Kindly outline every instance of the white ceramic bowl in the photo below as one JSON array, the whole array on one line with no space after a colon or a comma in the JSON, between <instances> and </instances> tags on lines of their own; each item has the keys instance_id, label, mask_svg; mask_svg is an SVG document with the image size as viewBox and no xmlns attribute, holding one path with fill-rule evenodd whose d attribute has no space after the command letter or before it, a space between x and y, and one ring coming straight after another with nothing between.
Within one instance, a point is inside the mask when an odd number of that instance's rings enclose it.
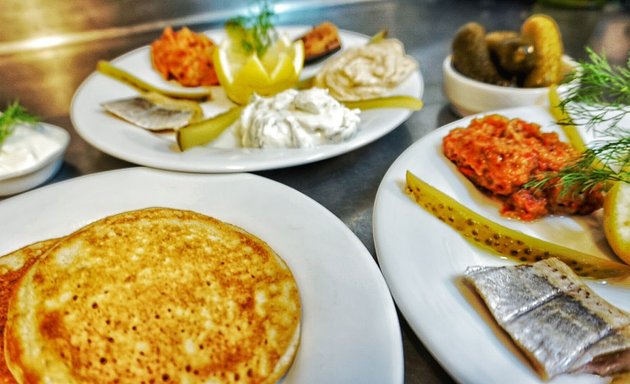
<instances>
[{"instance_id":1,"label":"white ceramic bowl","mask_svg":"<svg viewBox=\"0 0 630 384\"><path fill-rule=\"evenodd\" d=\"M70 135L65 129L46 123L39 123L39 128L55 143L54 148L28 167L17 169L14 171L0 175L0 196L4 196L13 195L33 188L45 182L56 174L63 162L63 158L70 141Z\"/></svg>"},{"instance_id":2,"label":"white ceramic bowl","mask_svg":"<svg viewBox=\"0 0 630 384\"><path fill-rule=\"evenodd\" d=\"M471 79L461 74L454 69L451 62L450 54L443 62L443 89L455 112L462 116L500 109L527 106L548 106L548 87L534 88L522 88L501 86L485 83ZM572 65L572 61L567 57L563 58L567 65Z\"/></svg>"}]
</instances>

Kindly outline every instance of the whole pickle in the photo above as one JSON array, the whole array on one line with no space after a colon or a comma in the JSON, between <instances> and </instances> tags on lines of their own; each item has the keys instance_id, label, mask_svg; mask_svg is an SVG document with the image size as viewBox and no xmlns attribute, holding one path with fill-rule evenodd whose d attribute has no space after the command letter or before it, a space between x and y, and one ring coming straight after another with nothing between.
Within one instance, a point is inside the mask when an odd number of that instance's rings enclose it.
<instances>
[{"instance_id":1,"label":"whole pickle","mask_svg":"<svg viewBox=\"0 0 630 384\"><path fill-rule=\"evenodd\" d=\"M534 68L526 77L524 81L524 87L544 87L554 84L558 84L562 79L562 65L563 45L559 28L554 19L549 16L541 14L535 14L526 19L521 28L521 34L533 42L535 53L535 64Z\"/></svg>"},{"instance_id":2,"label":"whole pickle","mask_svg":"<svg viewBox=\"0 0 630 384\"><path fill-rule=\"evenodd\" d=\"M509 81L504 78L500 75L491 59L487 44L485 38L485 29L479 23L471 22L464 25L457 31L452 44L452 66L459 72L467 77L483 82L498 85L509 85Z\"/></svg>"},{"instance_id":3,"label":"whole pickle","mask_svg":"<svg viewBox=\"0 0 630 384\"><path fill-rule=\"evenodd\" d=\"M520 36L519 32L511 30L500 30L496 31L488 32L485 36L486 42L491 50L492 46L498 44L507 39L519 37Z\"/></svg>"},{"instance_id":4,"label":"whole pickle","mask_svg":"<svg viewBox=\"0 0 630 384\"><path fill-rule=\"evenodd\" d=\"M532 71L535 65L535 53L533 43L515 31L497 31L486 34L486 40L491 56L497 66L500 73L505 77L520 77Z\"/></svg>"}]
</instances>

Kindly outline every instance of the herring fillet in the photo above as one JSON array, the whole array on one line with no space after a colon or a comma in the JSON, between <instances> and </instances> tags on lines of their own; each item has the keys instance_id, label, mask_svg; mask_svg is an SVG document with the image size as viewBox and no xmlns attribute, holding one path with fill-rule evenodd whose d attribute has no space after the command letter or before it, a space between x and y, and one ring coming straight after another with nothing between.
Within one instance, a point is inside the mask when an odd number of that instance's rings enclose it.
<instances>
[{"instance_id":1,"label":"herring fillet","mask_svg":"<svg viewBox=\"0 0 630 384\"><path fill-rule=\"evenodd\" d=\"M190 110L182 110L165 107L157 104L143 97L132 97L134 98L116 100L105 102L100 105L111 113L127 121L149 130L164 130L180 128L189 124L194 116L194 111Z\"/></svg>"},{"instance_id":2,"label":"herring fillet","mask_svg":"<svg viewBox=\"0 0 630 384\"><path fill-rule=\"evenodd\" d=\"M525 353L541 376L546 379L563 373L580 372L608 375L630 369L630 315L606 302L583 283L567 265L554 257L531 264L503 267L468 267L463 278L476 290L498 323Z\"/></svg>"}]
</instances>

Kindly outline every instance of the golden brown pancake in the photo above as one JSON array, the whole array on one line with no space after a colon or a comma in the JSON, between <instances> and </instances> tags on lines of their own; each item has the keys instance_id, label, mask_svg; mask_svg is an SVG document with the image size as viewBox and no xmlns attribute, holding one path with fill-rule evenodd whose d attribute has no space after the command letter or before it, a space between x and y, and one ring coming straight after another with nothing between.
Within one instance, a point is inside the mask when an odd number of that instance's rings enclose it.
<instances>
[{"instance_id":1,"label":"golden brown pancake","mask_svg":"<svg viewBox=\"0 0 630 384\"><path fill-rule=\"evenodd\" d=\"M12 384L16 383L6 364L4 356L4 330L7 318L9 300L19 281L31 265L53 245L57 242L56 238L35 243L22 248L0 257L0 347L0 384Z\"/></svg>"},{"instance_id":2,"label":"golden brown pancake","mask_svg":"<svg viewBox=\"0 0 630 384\"><path fill-rule=\"evenodd\" d=\"M89 383L162 383L167 382L190 383L224 382L231 383L275 383L291 365L299 340L301 306L297 285L287 265L265 242L237 227L195 212L161 208L153 208L119 214L98 221L62 239L26 273L11 299L5 335L7 365L18 382Z\"/></svg>"}]
</instances>

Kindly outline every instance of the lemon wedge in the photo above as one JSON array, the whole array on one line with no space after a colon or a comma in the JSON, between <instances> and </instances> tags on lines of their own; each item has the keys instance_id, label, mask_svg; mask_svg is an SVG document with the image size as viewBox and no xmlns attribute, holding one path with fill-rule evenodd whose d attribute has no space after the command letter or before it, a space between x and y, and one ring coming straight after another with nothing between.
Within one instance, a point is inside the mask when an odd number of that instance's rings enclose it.
<instances>
[{"instance_id":1,"label":"lemon wedge","mask_svg":"<svg viewBox=\"0 0 630 384\"><path fill-rule=\"evenodd\" d=\"M285 36L281 36L261 57L254 53L247 53L241 47L239 42L229 38L223 41L220 46L214 53L214 63L220 83L231 100L238 104L246 104L254 91L261 96L269 96L294 86L297 82L303 66L304 54L304 49L302 41L291 42Z\"/></svg>"},{"instance_id":2,"label":"lemon wedge","mask_svg":"<svg viewBox=\"0 0 630 384\"><path fill-rule=\"evenodd\" d=\"M625 262L630 264L630 183L619 181L618 180L608 192L605 198L604 203L603 225L606 238L609 244L617 256Z\"/></svg>"}]
</instances>

